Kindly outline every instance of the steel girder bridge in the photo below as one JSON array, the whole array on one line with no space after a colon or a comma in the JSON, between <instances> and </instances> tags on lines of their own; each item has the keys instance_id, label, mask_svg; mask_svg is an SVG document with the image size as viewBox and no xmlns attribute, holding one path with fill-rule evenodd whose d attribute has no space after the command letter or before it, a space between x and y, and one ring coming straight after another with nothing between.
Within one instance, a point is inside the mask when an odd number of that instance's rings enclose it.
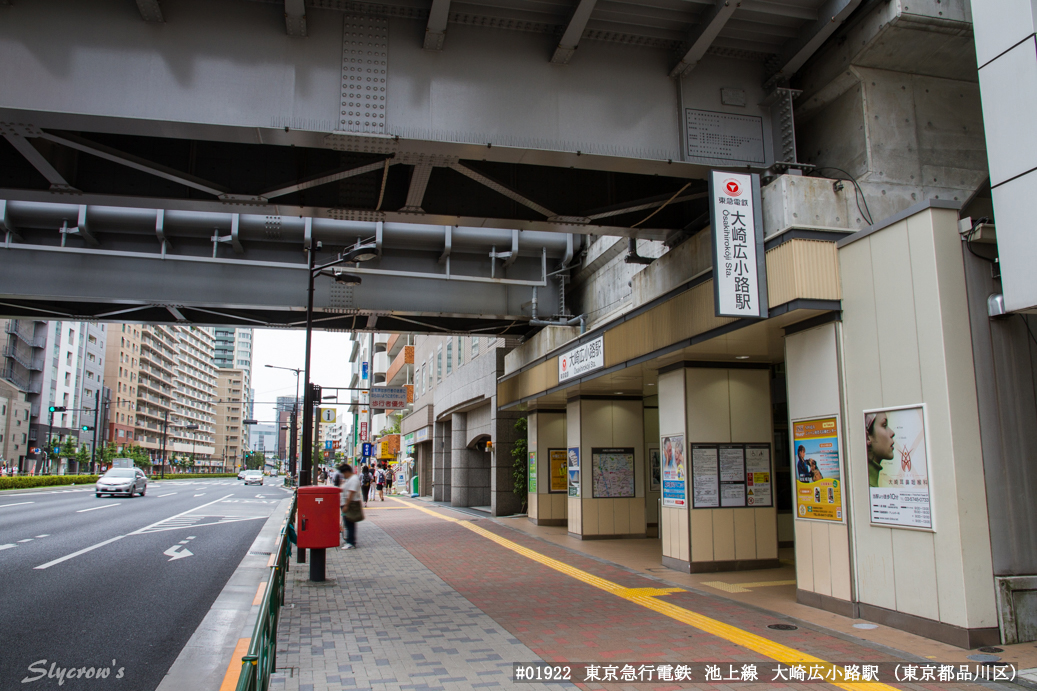
<instances>
[{"instance_id":1,"label":"steel girder bridge","mask_svg":"<svg viewBox=\"0 0 1037 691\"><path fill-rule=\"evenodd\" d=\"M318 327L388 331L461 331L521 335L529 332L534 287L545 318L566 317L565 278L593 234L676 242L705 226L705 173L714 166L770 172L795 162L790 79L854 12L861 0L553 0L518 4L504 0L257 1L225 0L60 1L0 5L0 314L16 317L289 326L301 324L306 292L306 251L330 258L357 241L377 242L378 258L355 268L360 285L320 281L316 298Z\"/></svg>"}]
</instances>

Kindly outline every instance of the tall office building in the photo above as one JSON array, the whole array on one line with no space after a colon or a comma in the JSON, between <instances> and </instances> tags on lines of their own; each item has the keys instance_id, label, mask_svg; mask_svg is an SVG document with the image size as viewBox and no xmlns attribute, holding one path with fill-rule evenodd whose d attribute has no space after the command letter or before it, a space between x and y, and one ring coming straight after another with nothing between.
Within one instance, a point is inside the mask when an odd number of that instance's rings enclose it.
<instances>
[{"instance_id":1,"label":"tall office building","mask_svg":"<svg viewBox=\"0 0 1037 691\"><path fill-rule=\"evenodd\" d=\"M217 372L217 400L215 408L215 439L216 457L226 469L235 469L244 463L244 453L248 451L245 434L249 426L243 423L247 419L248 391L244 386L245 369L219 368Z\"/></svg>"},{"instance_id":2,"label":"tall office building","mask_svg":"<svg viewBox=\"0 0 1037 691\"><path fill-rule=\"evenodd\" d=\"M204 466L222 466L222 460L216 453L215 436L217 384L217 371L213 364L214 358L214 344L213 329L204 327L174 327L178 330L179 344L177 355L176 387L174 410L181 424L174 428L172 436L174 442L173 449L179 454L189 454L196 459L196 464Z\"/></svg>"}]
</instances>

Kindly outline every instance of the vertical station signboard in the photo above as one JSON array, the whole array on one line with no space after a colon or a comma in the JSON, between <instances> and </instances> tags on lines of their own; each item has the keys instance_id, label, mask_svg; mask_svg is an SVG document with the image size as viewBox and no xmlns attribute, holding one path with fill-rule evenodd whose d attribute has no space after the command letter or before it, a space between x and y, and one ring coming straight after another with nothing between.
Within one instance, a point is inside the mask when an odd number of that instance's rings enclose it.
<instances>
[{"instance_id":1,"label":"vertical station signboard","mask_svg":"<svg viewBox=\"0 0 1037 691\"><path fill-rule=\"evenodd\" d=\"M764 318L768 316L766 275L759 175L753 174L729 173L715 170L710 173L709 189L713 252L713 277L715 312L717 316L740 318Z\"/></svg>"}]
</instances>

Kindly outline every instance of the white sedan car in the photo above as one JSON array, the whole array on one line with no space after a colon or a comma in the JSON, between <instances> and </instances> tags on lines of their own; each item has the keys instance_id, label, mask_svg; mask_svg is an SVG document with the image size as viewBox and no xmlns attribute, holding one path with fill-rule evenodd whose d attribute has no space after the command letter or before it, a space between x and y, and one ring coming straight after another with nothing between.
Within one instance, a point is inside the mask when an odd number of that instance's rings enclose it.
<instances>
[{"instance_id":1,"label":"white sedan car","mask_svg":"<svg viewBox=\"0 0 1037 691\"><path fill-rule=\"evenodd\" d=\"M146 494L147 479L143 472L136 468L112 468L97 480L95 488L95 495L99 497L106 493L112 496L119 494L124 494L131 498L138 493L142 496Z\"/></svg>"},{"instance_id":2,"label":"white sedan car","mask_svg":"<svg viewBox=\"0 0 1037 691\"><path fill-rule=\"evenodd\" d=\"M263 472L258 470L249 470L245 472L244 481L245 486L255 484L262 485L264 479Z\"/></svg>"}]
</instances>

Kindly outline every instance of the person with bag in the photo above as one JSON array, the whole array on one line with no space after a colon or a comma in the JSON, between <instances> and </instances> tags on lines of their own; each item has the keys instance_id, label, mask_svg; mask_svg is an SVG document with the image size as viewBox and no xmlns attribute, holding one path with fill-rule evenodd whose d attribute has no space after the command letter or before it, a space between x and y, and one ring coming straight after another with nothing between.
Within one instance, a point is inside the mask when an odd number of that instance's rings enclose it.
<instances>
[{"instance_id":1,"label":"person with bag","mask_svg":"<svg viewBox=\"0 0 1037 691\"><path fill-rule=\"evenodd\" d=\"M331 485L340 488L340 536L345 537L345 526L343 516L345 509L345 493L343 487L345 481L345 477L340 469L342 464L332 469L326 475L326 481Z\"/></svg>"},{"instance_id":2,"label":"person with bag","mask_svg":"<svg viewBox=\"0 0 1037 691\"><path fill-rule=\"evenodd\" d=\"M342 486L342 516L346 534L345 543L341 549L347 550L356 548L357 544L356 533L356 523L364 520L361 497L361 485L360 480L348 464L344 463L337 468L345 480Z\"/></svg>"},{"instance_id":3,"label":"person with bag","mask_svg":"<svg viewBox=\"0 0 1037 691\"><path fill-rule=\"evenodd\" d=\"M362 485L362 498L365 506L366 506L370 495L371 481L371 468L365 464L361 467L362 477L361 481Z\"/></svg>"},{"instance_id":4,"label":"person with bag","mask_svg":"<svg viewBox=\"0 0 1037 691\"><path fill-rule=\"evenodd\" d=\"M385 470L382 468L378 468L376 476L376 485L378 498L380 501L384 501L384 497L383 493L385 480Z\"/></svg>"}]
</instances>

